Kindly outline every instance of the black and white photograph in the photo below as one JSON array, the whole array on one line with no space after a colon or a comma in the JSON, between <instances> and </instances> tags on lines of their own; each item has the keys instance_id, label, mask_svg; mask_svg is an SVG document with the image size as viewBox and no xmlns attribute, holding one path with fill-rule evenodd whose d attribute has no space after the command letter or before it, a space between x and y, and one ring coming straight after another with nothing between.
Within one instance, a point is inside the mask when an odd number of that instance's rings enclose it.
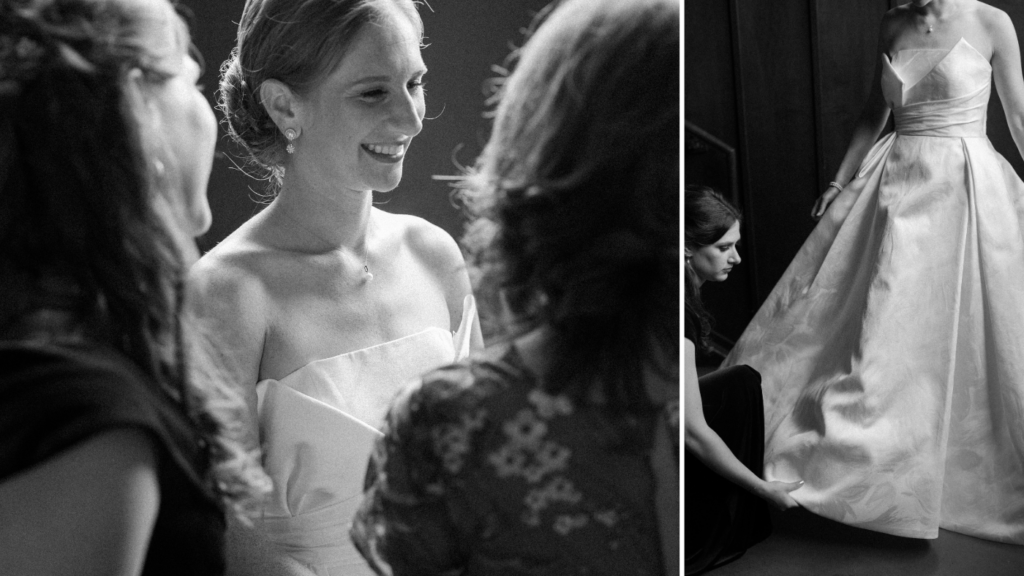
<instances>
[{"instance_id":1,"label":"black and white photograph","mask_svg":"<svg viewBox=\"0 0 1024 576\"><path fill-rule=\"evenodd\" d=\"M680 392L682 272L682 2L678 0L0 0L0 574L7 576L464 576L679 575L683 561Z\"/></svg>"},{"instance_id":2,"label":"black and white photograph","mask_svg":"<svg viewBox=\"0 0 1024 576\"><path fill-rule=\"evenodd\" d=\"M753 2L686 0L684 19L684 395L684 549L686 574L875 576L962 575L1006 576L1024 573L1024 181L1024 84L1020 48L1024 3L1016 0L910 0Z\"/></svg>"}]
</instances>

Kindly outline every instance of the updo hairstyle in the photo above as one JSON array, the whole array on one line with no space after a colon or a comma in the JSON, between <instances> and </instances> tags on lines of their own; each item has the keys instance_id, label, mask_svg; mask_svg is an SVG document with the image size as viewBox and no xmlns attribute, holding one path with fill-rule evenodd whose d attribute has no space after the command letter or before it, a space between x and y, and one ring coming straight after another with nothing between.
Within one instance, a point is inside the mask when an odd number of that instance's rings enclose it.
<instances>
[{"instance_id":1,"label":"updo hairstyle","mask_svg":"<svg viewBox=\"0 0 1024 576\"><path fill-rule=\"evenodd\" d=\"M260 88L264 81L275 78L300 95L305 94L338 66L357 33L368 23L377 23L391 16L396 7L414 24L422 37L422 22L412 0L247 0L240 21L236 46L221 68L218 108L223 112L230 137L246 150L246 172L255 178L270 180L272 191L281 185L287 140L273 121L261 99Z\"/></svg>"}]
</instances>

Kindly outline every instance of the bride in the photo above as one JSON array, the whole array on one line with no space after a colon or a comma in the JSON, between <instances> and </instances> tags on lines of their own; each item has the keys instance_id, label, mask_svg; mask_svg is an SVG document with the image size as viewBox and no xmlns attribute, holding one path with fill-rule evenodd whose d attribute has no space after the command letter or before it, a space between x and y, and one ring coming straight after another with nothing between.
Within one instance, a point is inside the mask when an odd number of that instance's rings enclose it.
<instances>
[{"instance_id":1,"label":"bride","mask_svg":"<svg viewBox=\"0 0 1024 576\"><path fill-rule=\"evenodd\" d=\"M1024 544L1024 327L1024 183L986 138L986 113L993 77L1018 149L1024 148L1024 87L1018 43L1013 24L1004 12L975 0L914 0L887 12L882 23L875 86L841 166L812 213L821 220L736 345L725 364L748 364L762 374L766 416L765 473L767 480L804 479L805 485L791 495L809 511L856 526L914 538L936 538L940 527L988 539ZM896 129L878 141L891 111Z\"/></svg>"},{"instance_id":2,"label":"bride","mask_svg":"<svg viewBox=\"0 0 1024 576\"><path fill-rule=\"evenodd\" d=\"M247 149L253 162L278 187L272 203L203 257L192 271L194 305L208 322L258 418L258 441L264 446L264 466L276 485L255 532L236 527L229 532L229 566L238 573L371 573L347 540L347 526L359 501L369 453L391 397L408 378L463 357L482 341L464 262L455 241L440 229L416 217L389 214L372 207L372 191L390 191L399 184L404 156L423 125L425 68L419 51L423 26L411 0L364 3L323 0L247 0L240 24L237 48L222 70L221 99L232 137Z\"/></svg>"}]
</instances>

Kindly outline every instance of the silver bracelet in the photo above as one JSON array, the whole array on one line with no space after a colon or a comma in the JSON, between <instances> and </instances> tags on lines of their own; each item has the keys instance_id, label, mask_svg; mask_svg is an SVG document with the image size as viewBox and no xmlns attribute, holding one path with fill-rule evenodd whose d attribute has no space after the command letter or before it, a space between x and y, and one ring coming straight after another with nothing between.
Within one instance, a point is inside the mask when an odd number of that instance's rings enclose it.
<instances>
[{"instance_id":1,"label":"silver bracelet","mask_svg":"<svg viewBox=\"0 0 1024 576\"><path fill-rule=\"evenodd\" d=\"M841 193L845 187L837 182L833 181L829 183L829 187L834 187L840 191Z\"/></svg>"}]
</instances>

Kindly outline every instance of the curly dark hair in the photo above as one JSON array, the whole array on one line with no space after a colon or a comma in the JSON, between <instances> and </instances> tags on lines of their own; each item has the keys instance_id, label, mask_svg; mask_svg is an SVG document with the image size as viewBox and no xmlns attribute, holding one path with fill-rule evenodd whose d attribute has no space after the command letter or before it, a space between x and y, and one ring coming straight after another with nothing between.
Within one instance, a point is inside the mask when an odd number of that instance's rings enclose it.
<instances>
[{"instance_id":1,"label":"curly dark hair","mask_svg":"<svg viewBox=\"0 0 1024 576\"><path fill-rule=\"evenodd\" d=\"M693 250L714 244L726 234L736 221L741 221L741 213L720 194L709 187L700 185L687 185L685 189L685 215L684 240L686 248ZM685 288L685 312L699 324L699 335L695 346L703 350L708 349L707 337L711 329L711 318L700 298L700 282L691 266L687 264L685 268L686 281Z\"/></svg>"},{"instance_id":2,"label":"curly dark hair","mask_svg":"<svg viewBox=\"0 0 1024 576\"><path fill-rule=\"evenodd\" d=\"M170 79L156 64L160 57L148 53L143 37L151 11L125 0L0 0L0 192L3 204L0 221L0 330L7 336L29 334L48 318L65 318L43 337L53 341L81 339L114 347L141 368L193 422L207 451L211 489L240 510L267 491L269 482L258 464L258 454L245 447L238 421L247 410L241 397L212 375L216 370L197 354L202 350L183 319L185 261L170 225L157 211L153 199L161 192L161 180L144 148L137 107L124 89L130 71L141 70L145 81L159 84ZM182 35L187 43L187 30L182 22Z\"/></svg>"},{"instance_id":3,"label":"curly dark hair","mask_svg":"<svg viewBox=\"0 0 1024 576\"><path fill-rule=\"evenodd\" d=\"M279 188L284 168L286 140L262 103L260 88L264 81L275 78L300 94L304 93L337 67L357 33L367 24L390 16L385 5L394 5L413 22L422 36L422 22L412 0L247 0L240 20L236 45L229 59L222 64L218 106L224 115L228 133L246 152L246 172L255 178L270 180L271 193Z\"/></svg>"},{"instance_id":4,"label":"curly dark hair","mask_svg":"<svg viewBox=\"0 0 1024 576\"><path fill-rule=\"evenodd\" d=\"M461 199L472 220L463 239L488 335L509 338L543 325L553 328L557 343L550 355L559 360L544 378L546 387L556 392L565 390L582 399L598 381L612 407L633 410L649 407L642 381L642 368L678 362L679 336L679 2L672 0L574 0L539 15L530 39L518 53L516 69L500 87L493 134L472 171L460 182Z\"/></svg>"}]
</instances>

